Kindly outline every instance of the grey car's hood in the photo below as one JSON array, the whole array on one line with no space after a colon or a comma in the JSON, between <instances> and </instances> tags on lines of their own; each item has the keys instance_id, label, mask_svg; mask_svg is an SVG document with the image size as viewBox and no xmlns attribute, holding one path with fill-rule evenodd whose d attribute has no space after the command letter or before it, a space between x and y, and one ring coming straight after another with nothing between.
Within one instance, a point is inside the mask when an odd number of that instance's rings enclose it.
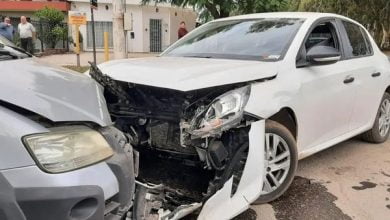
<instances>
[{"instance_id":1,"label":"grey car's hood","mask_svg":"<svg viewBox=\"0 0 390 220\"><path fill-rule=\"evenodd\" d=\"M201 58L173 57L150 57L146 58L117 60L98 65L101 71L116 80L133 83L173 89L183 91L187 91L204 88L249 81L272 77L277 74L277 68L278 64L274 62L246 61L242 60L213 59Z\"/></svg>"},{"instance_id":2,"label":"grey car's hood","mask_svg":"<svg viewBox=\"0 0 390 220\"><path fill-rule=\"evenodd\" d=\"M46 64L41 63L35 58L29 58L20 60L0 61L0 100L13 104L36 113L56 122L65 121L91 121L104 126L112 123L100 88L96 83L87 76L77 73L56 67L52 67Z\"/></svg>"}]
</instances>

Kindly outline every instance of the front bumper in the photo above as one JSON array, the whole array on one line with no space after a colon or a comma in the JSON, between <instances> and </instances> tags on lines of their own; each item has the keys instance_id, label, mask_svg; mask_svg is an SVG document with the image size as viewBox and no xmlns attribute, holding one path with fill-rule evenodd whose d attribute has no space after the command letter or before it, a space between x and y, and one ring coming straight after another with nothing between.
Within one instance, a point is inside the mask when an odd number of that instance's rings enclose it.
<instances>
[{"instance_id":1,"label":"front bumper","mask_svg":"<svg viewBox=\"0 0 390 220\"><path fill-rule=\"evenodd\" d=\"M126 142L122 133L112 128L105 128L101 131L114 149L114 155L106 161L80 169L69 172L57 174L53 174L45 173L36 166L25 167L5 170L0 171L0 176L3 176L13 190L12 193L18 205L27 219L36 220L45 219L68 220L107 220L120 219L125 216L132 205L132 201L134 194L134 185L135 185L132 149Z\"/></svg>"}]
</instances>

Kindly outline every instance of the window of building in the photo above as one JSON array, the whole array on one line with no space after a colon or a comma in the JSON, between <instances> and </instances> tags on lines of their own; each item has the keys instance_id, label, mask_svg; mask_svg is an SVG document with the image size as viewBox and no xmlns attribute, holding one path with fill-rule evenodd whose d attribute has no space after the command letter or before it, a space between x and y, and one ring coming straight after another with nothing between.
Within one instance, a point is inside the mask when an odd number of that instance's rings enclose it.
<instances>
[{"instance_id":1,"label":"window of building","mask_svg":"<svg viewBox=\"0 0 390 220\"><path fill-rule=\"evenodd\" d=\"M113 33L112 26L112 22L99 21L95 21L95 38L96 48L104 48L104 32L108 32L109 40L109 47L112 48L113 46L113 39L112 37ZM92 48L93 46L92 33L92 22L88 21L87 24L87 48Z\"/></svg>"},{"instance_id":2,"label":"window of building","mask_svg":"<svg viewBox=\"0 0 390 220\"><path fill-rule=\"evenodd\" d=\"M358 57L370 55L372 52L372 48L369 43L368 39L366 39L362 28L357 25L350 22L344 21L343 22L344 26L348 36L349 42L349 44L347 50L347 56L350 57Z\"/></svg>"}]
</instances>

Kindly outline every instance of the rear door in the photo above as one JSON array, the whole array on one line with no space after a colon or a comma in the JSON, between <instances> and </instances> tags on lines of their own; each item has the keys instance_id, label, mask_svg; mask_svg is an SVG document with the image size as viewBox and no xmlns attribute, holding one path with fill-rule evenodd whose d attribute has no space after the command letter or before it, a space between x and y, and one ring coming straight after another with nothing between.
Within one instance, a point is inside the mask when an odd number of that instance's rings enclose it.
<instances>
[{"instance_id":1,"label":"rear door","mask_svg":"<svg viewBox=\"0 0 390 220\"><path fill-rule=\"evenodd\" d=\"M355 76L355 84L357 88L357 96L354 103L352 115L350 123L350 129L353 130L367 127L371 127L374 121L383 92L381 84L382 84L384 75L380 70L376 68L376 63L377 61L374 55L373 48L366 30L354 23L342 20L340 22L342 28L344 48L346 58L349 67Z\"/></svg>"}]
</instances>

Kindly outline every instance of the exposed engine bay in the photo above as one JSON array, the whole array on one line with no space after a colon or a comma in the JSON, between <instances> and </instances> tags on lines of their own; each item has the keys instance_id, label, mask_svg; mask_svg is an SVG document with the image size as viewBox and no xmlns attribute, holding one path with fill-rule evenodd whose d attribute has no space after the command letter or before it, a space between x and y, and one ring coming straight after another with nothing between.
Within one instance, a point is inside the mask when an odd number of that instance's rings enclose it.
<instances>
[{"instance_id":1,"label":"exposed engine bay","mask_svg":"<svg viewBox=\"0 0 390 220\"><path fill-rule=\"evenodd\" d=\"M199 213L201 206L222 187L227 180L233 177L233 188L231 194L235 193L243 171L248 153L249 140L248 135L250 124L259 119L245 113L244 109L250 93L250 86L248 82L195 90L186 92L125 82L117 81L102 73L96 66L92 64L90 72L91 77L104 87L104 93L109 111L116 127L127 135L138 156L136 160L139 164L137 183L136 199L133 209L133 218L138 219L178 219L182 217Z\"/></svg>"}]
</instances>

